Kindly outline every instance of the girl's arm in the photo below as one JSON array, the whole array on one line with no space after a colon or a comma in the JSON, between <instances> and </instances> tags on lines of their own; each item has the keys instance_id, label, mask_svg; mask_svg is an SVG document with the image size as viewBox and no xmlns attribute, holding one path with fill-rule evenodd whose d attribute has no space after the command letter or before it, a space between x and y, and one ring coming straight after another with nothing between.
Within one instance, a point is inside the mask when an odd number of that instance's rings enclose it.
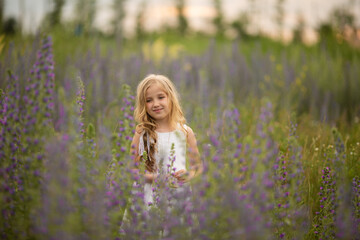
<instances>
[{"instance_id":1,"label":"girl's arm","mask_svg":"<svg viewBox=\"0 0 360 240\"><path fill-rule=\"evenodd\" d=\"M139 167L141 155L140 157L138 152L140 137L140 133L137 132L136 131L131 144L131 156L133 156L134 162L134 166L133 170L134 176L137 176L139 173ZM145 173L144 175L146 183L152 183L158 175L150 173Z\"/></svg>"},{"instance_id":2,"label":"girl's arm","mask_svg":"<svg viewBox=\"0 0 360 240\"><path fill-rule=\"evenodd\" d=\"M199 152L195 135L193 131L190 127L187 127L188 134L187 135L187 144L188 146L187 157L189 160L190 170L189 170L187 175L184 180L184 182L188 182L189 181L193 178L201 174L203 170L203 166L202 162L200 158Z\"/></svg>"}]
</instances>

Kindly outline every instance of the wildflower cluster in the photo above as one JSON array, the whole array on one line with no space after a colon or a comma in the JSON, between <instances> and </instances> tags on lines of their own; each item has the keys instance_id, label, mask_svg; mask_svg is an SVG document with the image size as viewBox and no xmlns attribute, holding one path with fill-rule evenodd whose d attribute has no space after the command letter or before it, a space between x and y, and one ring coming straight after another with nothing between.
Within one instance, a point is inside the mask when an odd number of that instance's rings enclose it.
<instances>
[{"instance_id":1,"label":"wildflower cluster","mask_svg":"<svg viewBox=\"0 0 360 240\"><path fill-rule=\"evenodd\" d=\"M81 141L83 141L85 137L85 133L86 129L84 121L84 110L86 97L85 96L85 87L83 82L80 77L78 77L77 82L78 86L77 97L76 101L78 108L77 113L78 111L78 131L80 134Z\"/></svg>"},{"instance_id":2,"label":"wildflower cluster","mask_svg":"<svg viewBox=\"0 0 360 240\"><path fill-rule=\"evenodd\" d=\"M41 45L41 49L37 52L35 62L30 72L30 77L24 81L14 74L10 72L7 81L7 87L1 97L0 155L2 160L0 164L0 177L2 184L3 197L1 200L1 209L4 221L0 222L0 230L4 238L17 238L25 232L30 230L31 226L30 222L22 223L21 219L30 217L31 207L35 207L40 194L40 183L42 176L44 156L44 147L45 137L50 135L53 131L51 123L54 106L53 92L54 86L54 64L52 50L51 38L47 37L42 40Z\"/></svg>"},{"instance_id":3,"label":"wildflower cluster","mask_svg":"<svg viewBox=\"0 0 360 240\"><path fill-rule=\"evenodd\" d=\"M326 239L335 237L335 229L334 222L336 210L336 183L334 177L334 172L328 167L324 167L322 171L321 182L319 191L318 196L319 194L319 209L316 213L315 219L315 223L313 226L314 230L314 234L317 239L324 238Z\"/></svg>"},{"instance_id":4,"label":"wildflower cluster","mask_svg":"<svg viewBox=\"0 0 360 240\"><path fill-rule=\"evenodd\" d=\"M143 189L144 184L143 180L140 176L144 174L145 168L142 163L136 163L138 166L134 166L134 161L133 156L136 154L133 152L129 155L131 149L135 151L135 146L131 146L132 137L135 132L135 123L132 115L134 110L134 97L131 93L129 85L124 85L117 104L120 102L118 112L114 117L118 119L115 130L112 134L111 139L111 160L109 163L106 174L107 174L107 208L109 221L112 226L122 226L122 231L131 232L136 230L128 227L129 221L127 220L132 219L131 221L141 221L141 215L137 214L139 209L143 209L142 200L144 196ZM115 227L111 230L115 235L119 234L119 229Z\"/></svg>"},{"instance_id":5,"label":"wildflower cluster","mask_svg":"<svg viewBox=\"0 0 360 240\"><path fill-rule=\"evenodd\" d=\"M129 85L124 85L122 91L121 107L119 112L121 113L117 124L116 129L112 137L112 143L113 164L116 164L120 166L124 166L126 158L130 150L130 144L132 140L132 137L135 132L135 122L133 117L134 105L134 101L135 97L131 94Z\"/></svg>"},{"instance_id":6,"label":"wildflower cluster","mask_svg":"<svg viewBox=\"0 0 360 240\"><path fill-rule=\"evenodd\" d=\"M358 177L354 177L352 183L352 194L353 192L352 204L354 209L353 216L353 221L354 225L353 228L358 230L356 230L356 232L360 233L360 177L356 176Z\"/></svg>"},{"instance_id":7,"label":"wildflower cluster","mask_svg":"<svg viewBox=\"0 0 360 240\"><path fill-rule=\"evenodd\" d=\"M303 178L302 180L303 168L300 160L301 158L301 148L298 143L296 132L297 124L291 123L289 135L287 141L284 146L281 146L281 150L273 166L275 184L274 195L275 204L274 215L274 224L278 237L283 238L297 238L301 239L303 234L307 229L307 225L305 218L307 209L302 206L303 202L302 195L302 186Z\"/></svg>"},{"instance_id":8,"label":"wildflower cluster","mask_svg":"<svg viewBox=\"0 0 360 240\"><path fill-rule=\"evenodd\" d=\"M277 189L275 193L275 209L274 213L276 222L277 223L276 230L277 233L280 238L283 238L285 235L286 224L289 224L289 218L287 215L287 210L290 206L290 201L289 196L290 192L290 186L288 178L287 165L286 160L284 155L280 155L276 160L273 168L275 172L274 176L277 184L278 184Z\"/></svg>"}]
</instances>

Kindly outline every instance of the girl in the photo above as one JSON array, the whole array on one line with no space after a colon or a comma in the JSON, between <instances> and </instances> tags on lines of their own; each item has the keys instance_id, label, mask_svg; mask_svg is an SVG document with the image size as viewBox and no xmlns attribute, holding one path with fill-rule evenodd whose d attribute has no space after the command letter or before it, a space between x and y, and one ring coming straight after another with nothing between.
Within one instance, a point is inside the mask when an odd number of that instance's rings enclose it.
<instances>
[{"instance_id":1,"label":"girl","mask_svg":"<svg viewBox=\"0 0 360 240\"><path fill-rule=\"evenodd\" d=\"M132 152L136 164L144 160L144 152L146 152L145 167L146 168L145 175L144 198L145 204L149 204L153 203L152 183L158 176L159 172L167 172L171 162L170 158L175 157L172 166L175 170L174 176L177 181L176 187L190 180L202 172L202 164L200 159L195 136L191 128L184 124L186 121L180 105L177 92L172 82L166 76L153 74L148 76L140 82L137 88L137 94L134 115L135 119L138 123L132 143ZM186 158L189 162L189 170L186 169ZM171 147L173 144L175 152L171 153Z\"/></svg>"}]
</instances>

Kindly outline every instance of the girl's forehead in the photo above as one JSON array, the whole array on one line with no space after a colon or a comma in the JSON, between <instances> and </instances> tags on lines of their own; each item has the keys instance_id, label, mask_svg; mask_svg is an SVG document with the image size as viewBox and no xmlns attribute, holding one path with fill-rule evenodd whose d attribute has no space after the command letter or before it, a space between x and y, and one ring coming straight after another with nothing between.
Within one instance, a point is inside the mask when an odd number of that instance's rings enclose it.
<instances>
[{"instance_id":1,"label":"girl's forehead","mask_svg":"<svg viewBox=\"0 0 360 240\"><path fill-rule=\"evenodd\" d=\"M152 94L156 94L160 92L163 92L167 94L167 93L164 87L159 83L155 83L151 84L147 89L146 88L145 95Z\"/></svg>"}]
</instances>

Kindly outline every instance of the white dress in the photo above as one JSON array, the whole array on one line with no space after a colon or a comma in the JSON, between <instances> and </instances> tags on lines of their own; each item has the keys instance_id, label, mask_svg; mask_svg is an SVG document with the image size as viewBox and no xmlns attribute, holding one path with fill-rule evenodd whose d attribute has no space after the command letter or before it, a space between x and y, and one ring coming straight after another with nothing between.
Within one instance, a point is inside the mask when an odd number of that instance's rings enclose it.
<instances>
[{"instance_id":1,"label":"white dress","mask_svg":"<svg viewBox=\"0 0 360 240\"><path fill-rule=\"evenodd\" d=\"M186 134L182 131L179 128L171 132L157 132L157 152L155 153L156 165L160 168L161 165L163 169L158 169L163 173L168 173L168 166L171 165L171 157L175 157L175 160L171 168L175 168L175 172L183 169L186 170ZM149 205L149 204L154 202L153 197L154 196L151 183L145 183L144 188L144 201L145 205ZM140 137L139 146L139 155L142 155L144 151L147 151L148 146L144 146L143 133ZM173 143L174 145L174 154L175 155L171 156L171 149ZM185 129L187 128L185 124Z\"/></svg>"},{"instance_id":2,"label":"white dress","mask_svg":"<svg viewBox=\"0 0 360 240\"><path fill-rule=\"evenodd\" d=\"M175 168L175 172L183 169L186 170L186 134L179 129L170 132L157 132L157 152L155 153L156 163L158 167L162 166L161 173L167 173L168 166L166 165L171 164L170 156L171 158L171 147L174 143L174 152L175 160L171 168ZM147 209L149 210L150 203L154 203L154 196L153 187L151 183L144 183L144 203ZM180 195L183 200L187 201L189 198L185 196L188 192L190 185L186 184L173 190ZM144 146L143 137L144 133L141 133L139 141L139 155L143 155L144 151L148 152L149 146ZM128 211L126 208L120 228L121 231L124 231L123 228L125 222L127 222L128 216ZM172 199L172 203L175 204L182 202L180 199ZM186 131L188 126L184 125ZM137 185L135 181L134 186Z\"/></svg>"}]
</instances>

